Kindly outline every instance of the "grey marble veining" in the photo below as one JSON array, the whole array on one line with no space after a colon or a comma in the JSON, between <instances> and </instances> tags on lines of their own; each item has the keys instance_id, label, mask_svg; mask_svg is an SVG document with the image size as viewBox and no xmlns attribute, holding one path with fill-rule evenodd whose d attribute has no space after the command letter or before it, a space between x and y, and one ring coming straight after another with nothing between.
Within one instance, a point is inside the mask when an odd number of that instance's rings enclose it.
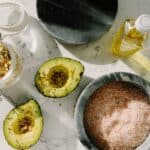
<instances>
[{"instance_id":1,"label":"grey marble veining","mask_svg":"<svg viewBox=\"0 0 150 150\"><path fill-rule=\"evenodd\" d=\"M29 98L33 98L37 100L41 107L45 121L43 133L39 141L36 145L30 149L35 150L87 150L79 141L75 126L74 115L74 109L78 98L80 94L87 84L91 81L108 73L122 71L136 73L123 62L114 58L110 54L110 48L112 40L114 33L124 18L132 16L136 16L142 13L146 12L146 13L150 12L149 6L150 2L147 0L131 0L122 1L124 0L119 0L120 5L118 18L115 22L110 31L105 34L102 38L95 41L91 43L84 45L76 46L63 44L53 39L42 27L37 19L35 7L36 0L9 0L11 1L20 3L24 6L31 17L30 18L30 22L27 28L19 34L6 39L4 40L9 41L15 45L17 50L21 56L23 63L23 69L22 74L19 81L12 87L3 91L4 95L8 96L14 104L19 104L25 101ZM68 96L64 98L55 99L51 98L47 98L40 94L37 90L34 85L34 76L39 66L46 60L57 56L63 56L73 58L79 60L84 64L85 68L85 72L81 82L78 88L72 93ZM7 113L13 108L12 104L5 99L0 102L0 142L0 149L7 150L11 150L11 147L7 145L6 141L4 139L2 129L3 120ZM3 1L8 1L6 0L0 0ZM148 150L149 146L147 149L142 150Z\"/></svg>"},{"instance_id":2,"label":"grey marble veining","mask_svg":"<svg viewBox=\"0 0 150 150\"><path fill-rule=\"evenodd\" d=\"M34 85L34 76L37 70L42 63L48 59L55 57L60 57L63 53L58 47L54 39L53 39L45 32L41 26L38 21L31 17L30 23L24 31L17 35L10 37L6 38L5 41L13 44L16 49L20 55L22 59L23 63L23 68L22 73L18 82L11 87L4 90L2 90L2 94L7 96L11 101L14 105L22 103L30 98L37 100L41 107L44 118L44 128L43 133L38 143L34 147L30 148L34 150L42 149L49 150L47 149L53 150L53 149L57 150L62 149L68 150L73 149L77 149L78 145L78 139L75 131L74 124L74 118L73 120L74 113L74 109L77 98L81 90L85 87L87 83L93 79L86 77L82 78L81 83L77 89L72 93L68 96L64 98L55 99L51 98L47 98L38 92ZM7 145L2 133L1 138L5 141L2 146L7 150L12 149ZM5 115L3 115L3 119L1 121L1 125L3 122L4 117L8 113L10 109L6 109ZM10 105L10 103L5 100L3 100L5 107ZM14 107L11 103L11 109Z\"/></svg>"}]
</instances>

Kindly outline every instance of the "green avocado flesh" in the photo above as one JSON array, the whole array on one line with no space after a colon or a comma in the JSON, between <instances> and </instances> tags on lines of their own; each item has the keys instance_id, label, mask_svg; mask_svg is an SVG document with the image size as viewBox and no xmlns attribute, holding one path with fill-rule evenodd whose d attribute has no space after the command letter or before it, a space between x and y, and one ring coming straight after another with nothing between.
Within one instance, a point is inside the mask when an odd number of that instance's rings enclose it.
<instances>
[{"instance_id":1,"label":"green avocado flesh","mask_svg":"<svg viewBox=\"0 0 150 150\"><path fill-rule=\"evenodd\" d=\"M67 95L73 91L78 85L81 79L81 77L84 71L84 67L83 66L80 62L69 58L61 57L59 58L55 58L48 61L43 64L42 65L39 69L35 77L35 84L38 90L44 95L48 97L63 97Z\"/></svg>"},{"instance_id":2,"label":"green avocado flesh","mask_svg":"<svg viewBox=\"0 0 150 150\"><path fill-rule=\"evenodd\" d=\"M27 149L35 144L38 140L39 139L43 129L43 119L42 114L40 108L38 104L35 100L29 100L28 102L24 104L17 107L9 112L4 121L3 128L5 139L7 140L8 144L14 148L19 150L23 150Z\"/></svg>"}]
</instances>

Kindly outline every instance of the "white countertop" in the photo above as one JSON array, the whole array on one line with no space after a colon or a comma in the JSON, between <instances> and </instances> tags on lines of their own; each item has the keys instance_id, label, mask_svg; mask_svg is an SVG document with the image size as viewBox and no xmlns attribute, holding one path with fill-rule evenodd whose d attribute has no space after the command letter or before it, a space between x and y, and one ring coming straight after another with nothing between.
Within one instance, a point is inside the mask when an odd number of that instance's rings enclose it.
<instances>
[{"instance_id":1,"label":"white countertop","mask_svg":"<svg viewBox=\"0 0 150 150\"><path fill-rule=\"evenodd\" d=\"M150 13L150 9L149 8L150 4L150 0L130 0L122 1L124 0L119 0L119 14L113 26L109 32L105 34L102 38L94 42L84 45L78 46L74 46L63 44L61 44L53 39L41 26L39 21L36 20L37 17L36 12L36 0L11 0L11 2L16 2L22 4L28 13L31 17L29 25L27 29L18 35L12 37L13 42L16 44L17 48L23 59L24 65L23 73L21 78L19 82L15 85L9 89L5 90L5 94L15 101L13 102L20 103L26 99L33 97L38 101L41 107L44 117L45 122L44 129L43 133L39 141L35 146L30 149L35 150L83 150L85 149L79 141L77 135L75 131L74 120L74 108L77 98L81 92L84 87L92 80L105 74L112 72L122 71L131 72L135 72L124 63L120 60L116 60L110 56L110 51L111 43L113 34L116 30L120 22L124 20L124 18L132 17L140 15L142 13ZM34 75L41 63L49 58L57 57L62 56L69 57L80 60L84 64L85 68L85 73L80 85L73 93L68 96L64 98L58 99L46 98L39 93L34 86ZM3 120L5 116L13 106L4 99L0 103L0 115L2 119L0 121L0 142L0 149L5 150L11 150L11 147L9 147L4 139L2 132L2 126ZM1 0L2 2L7 0Z\"/></svg>"}]
</instances>

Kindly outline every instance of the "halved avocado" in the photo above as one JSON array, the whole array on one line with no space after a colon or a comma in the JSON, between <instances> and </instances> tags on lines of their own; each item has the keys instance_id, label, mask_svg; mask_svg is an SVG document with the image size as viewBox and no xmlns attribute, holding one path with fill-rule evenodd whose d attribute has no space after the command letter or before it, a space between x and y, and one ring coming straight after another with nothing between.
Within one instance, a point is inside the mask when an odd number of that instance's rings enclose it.
<instances>
[{"instance_id":1,"label":"halved avocado","mask_svg":"<svg viewBox=\"0 0 150 150\"><path fill-rule=\"evenodd\" d=\"M35 100L29 100L28 102L15 108L16 109L11 110L7 116L4 121L3 128L5 139L7 140L8 144L14 148L19 150L23 150L27 149L35 144L38 140L39 139L43 129L43 119L42 114L40 108L38 104Z\"/></svg>"},{"instance_id":2,"label":"halved avocado","mask_svg":"<svg viewBox=\"0 0 150 150\"><path fill-rule=\"evenodd\" d=\"M59 57L57 58L56 58L49 60L43 64L42 65L39 69L35 77L35 84L37 88L44 96L51 97L63 97L67 95L73 91L78 85L81 79L81 77L84 71L84 68L82 64L78 61L68 58L63 57Z\"/></svg>"}]
</instances>

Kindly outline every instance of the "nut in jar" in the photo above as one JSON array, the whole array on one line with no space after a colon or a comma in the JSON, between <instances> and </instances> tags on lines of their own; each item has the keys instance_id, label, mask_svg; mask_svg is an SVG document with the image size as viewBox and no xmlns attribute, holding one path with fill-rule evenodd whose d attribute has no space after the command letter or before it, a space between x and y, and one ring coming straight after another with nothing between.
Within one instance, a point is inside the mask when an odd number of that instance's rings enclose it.
<instances>
[{"instance_id":1,"label":"nut in jar","mask_svg":"<svg viewBox=\"0 0 150 150\"><path fill-rule=\"evenodd\" d=\"M10 86L11 85L16 82L21 72L22 68L22 64L20 58L18 54L14 49L12 46L7 43L7 44L3 42L0 42L0 89L6 88Z\"/></svg>"},{"instance_id":2,"label":"nut in jar","mask_svg":"<svg viewBox=\"0 0 150 150\"><path fill-rule=\"evenodd\" d=\"M1 43L0 44L0 79L4 77L8 72L10 68L11 64L11 57L9 52L6 46Z\"/></svg>"}]
</instances>

